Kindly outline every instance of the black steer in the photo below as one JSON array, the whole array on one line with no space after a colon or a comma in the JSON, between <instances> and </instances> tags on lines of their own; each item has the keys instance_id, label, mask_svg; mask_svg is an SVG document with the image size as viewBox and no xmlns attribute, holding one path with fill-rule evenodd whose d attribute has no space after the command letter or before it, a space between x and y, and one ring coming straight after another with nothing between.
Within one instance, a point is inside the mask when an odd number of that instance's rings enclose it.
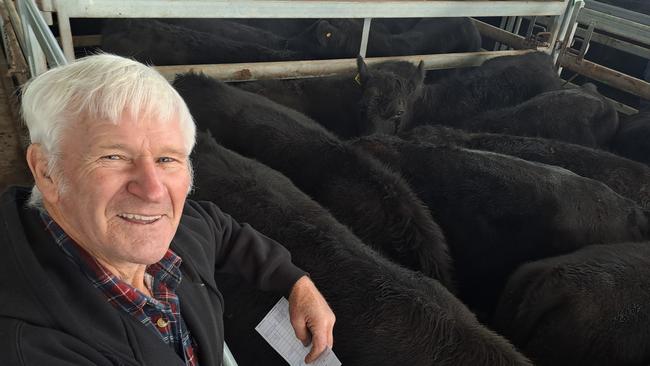
<instances>
[{"instance_id":1,"label":"black steer","mask_svg":"<svg viewBox=\"0 0 650 366\"><path fill-rule=\"evenodd\" d=\"M369 152L386 164L400 172L431 210L433 216L445 232L458 279L459 297L482 316L490 316L508 275L521 264L528 261L563 254L590 244L645 240L649 229L647 216L635 203L617 194L600 182L579 176L563 168L531 162L505 155L444 145L434 145L403 140L393 136L374 135L357 140L354 145Z\"/></svg>"},{"instance_id":2,"label":"black steer","mask_svg":"<svg viewBox=\"0 0 650 366\"><path fill-rule=\"evenodd\" d=\"M633 200L642 208L650 209L650 167L643 164L605 151L548 139L484 133L468 133L460 130L439 126L420 126L400 135L405 138L438 145L452 143L456 145L472 149L484 150L513 156L526 160L563 167L581 176L601 181L621 195Z\"/></svg>"},{"instance_id":3,"label":"black steer","mask_svg":"<svg viewBox=\"0 0 650 366\"><path fill-rule=\"evenodd\" d=\"M426 208L399 175L388 170L370 156L344 144L316 123L298 112L275 103L264 97L238 89L202 75L186 74L177 76L174 85L186 102L199 128L210 130L220 144L248 157L253 158L285 174L302 190L331 211L338 220L347 225L365 242L394 260L412 269L421 271L447 285L451 284L450 263L444 236Z\"/></svg>"},{"instance_id":4,"label":"black steer","mask_svg":"<svg viewBox=\"0 0 650 366\"><path fill-rule=\"evenodd\" d=\"M543 260L524 265L512 275L502 296L495 318L495 324L502 334L508 337L539 366L645 366L650 364L650 264L650 242L591 246L567 255Z\"/></svg>"},{"instance_id":5,"label":"black steer","mask_svg":"<svg viewBox=\"0 0 650 366\"><path fill-rule=\"evenodd\" d=\"M561 89L560 80L555 71L550 56L540 52L536 52L517 56L506 56L496 58L486 61L479 67L452 74L436 83L427 85L423 91L423 97L417 101L415 107L413 124L417 125L427 123L448 125L452 126L458 122L490 110L513 106L521 103L537 95L547 91Z\"/></svg>"},{"instance_id":6,"label":"black steer","mask_svg":"<svg viewBox=\"0 0 650 366\"><path fill-rule=\"evenodd\" d=\"M104 51L136 59L141 62L159 65L204 64L249 62L254 61L272 61L296 59L300 59L300 53L293 51L275 50L256 44L236 41L214 34L206 33L151 19L112 19L105 22L102 32L102 42L101 47Z\"/></svg>"},{"instance_id":7,"label":"black steer","mask_svg":"<svg viewBox=\"0 0 650 366\"><path fill-rule=\"evenodd\" d=\"M291 181L279 173L253 160L245 158L218 145L208 137L199 135L198 144L193 155L196 177L196 188L191 198L212 201L241 221L249 223L263 233L277 240L291 252L293 262L308 272L335 312L337 321L334 331L334 351L345 365L376 365L442 366L468 365L485 366L530 365L507 341L480 325L466 307L436 281L396 265L380 256L365 245L344 226L339 223L324 209L294 186ZM240 279L218 274L216 281L225 298L225 327L226 339L240 365L287 365L255 331L255 327L281 295L257 291Z\"/></svg>"},{"instance_id":8,"label":"black steer","mask_svg":"<svg viewBox=\"0 0 650 366\"><path fill-rule=\"evenodd\" d=\"M385 22L371 23L367 52L367 56L389 56L478 51L481 46L481 39L478 31L470 18L430 18L421 20L405 32L395 34L390 31L395 25ZM352 19L322 19L317 21L304 31L289 40L289 48L302 51L314 58L340 58L353 57L358 54L362 31L362 23Z\"/></svg>"},{"instance_id":9,"label":"black steer","mask_svg":"<svg viewBox=\"0 0 650 366\"><path fill-rule=\"evenodd\" d=\"M476 132L487 132L523 136L540 137L558 140L590 147L608 147L618 128L618 115L613 103L600 95L593 84L585 84L580 88L549 91L538 95L516 106L489 111L484 113L458 122L451 122L453 127Z\"/></svg>"},{"instance_id":10,"label":"black steer","mask_svg":"<svg viewBox=\"0 0 650 366\"><path fill-rule=\"evenodd\" d=\"M402 130L403 122L409 120L414 100L418 98L422 88L424 73L422 62L417 66L407 62L391 61L368 67L360 56L357 60L358 72L344 75L320 78L312 78L289 80L264 80L237 84L233 84L244 90L264 96L276 102L306 114L331 132L344 139L380 132L393 134Z\"/></svg>"},{"instance_id":11,"label":"black steer","mask_svg":"<svg viewBox=\"0 0 650 366\"><path fill-rule=\"evenodd\" d=\"M650 111L645 111L629 117L621 121L619 129L614 137L610 147L613 152L624 157L650 165Z\"/></svg>"}]
</instances>

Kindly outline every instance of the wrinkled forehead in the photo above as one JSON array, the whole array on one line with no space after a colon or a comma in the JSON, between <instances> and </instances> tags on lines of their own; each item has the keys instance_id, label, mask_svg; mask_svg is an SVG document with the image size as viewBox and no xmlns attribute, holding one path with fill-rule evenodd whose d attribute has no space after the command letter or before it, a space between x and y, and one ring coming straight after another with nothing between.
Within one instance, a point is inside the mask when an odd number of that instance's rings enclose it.
<instances>
[{"instance_id":1,"label":"wrinkled forehead","mask_svg":"<svg viewBox=\"0 0 650 366\"><path fill-rule=\"evenodd\" d=\"M148 114L142 111L137 112L126 110L117 118L108 118L104 116L85 113L67 126L61 137L64 144L81 144L89 148L98 144L138 144L140 140L147 139L152 146L163 145L174 145L176 149L183 150L189 155L189 149L187 139L188 132L183 130L183 124L179 115L172 115L165 118L155 115Z\"/></svg>"}]
</instances>

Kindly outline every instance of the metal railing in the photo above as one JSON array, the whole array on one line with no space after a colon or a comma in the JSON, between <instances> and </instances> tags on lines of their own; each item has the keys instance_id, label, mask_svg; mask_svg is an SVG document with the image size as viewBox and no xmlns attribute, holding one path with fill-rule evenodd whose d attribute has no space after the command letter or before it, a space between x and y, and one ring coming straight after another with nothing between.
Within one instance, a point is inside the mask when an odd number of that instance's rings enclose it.
<instances>
[{"instance_id":1,"label":"metal railing","mask_svg":"<svg viewBox=\"0 0 650 366\"><path fill-rule=\"evenodd\" d=\"M451 1L443 0L423 1L419 0L377 1L328 1L298 0L286 1L264 0L187 0L182 2L170 0L55 0L52 5L57 17L62 46L68 60L74 59L74 47L69 18L163 18L168 17L183 18L364 18L363 35L360 44L360 54L364 56L367 43L369 26L372 18L485 16L549 15L554 17L552 28L552 46L558 37L563 38L576 3L582 3L582 0L543 0ZM333 63L323 65L316 61L289 61L281 63L258 63L242 64L240 69L225 74L232 76L229 80L241 80L247 75L255 75L248 79L273 77L273 74L264 74L265 70L274 70L279 75L301 74L295 70L312 69L315 73L310 76L331 75L336 67ZM428 69L474 66L478 60L504 55L495 51L495 55L466 55L450 59L444 55L427 55L425 64ZM223 70L233 70L233 65L194 65L185 67L185 70L203 71L217 77L224 74ZM344 62L351 70L355 64L353 59ZM542 51L552 53L557 51L551 47ZM399 56L392 59L404 59Z\"/></svg>"}]
</instances>

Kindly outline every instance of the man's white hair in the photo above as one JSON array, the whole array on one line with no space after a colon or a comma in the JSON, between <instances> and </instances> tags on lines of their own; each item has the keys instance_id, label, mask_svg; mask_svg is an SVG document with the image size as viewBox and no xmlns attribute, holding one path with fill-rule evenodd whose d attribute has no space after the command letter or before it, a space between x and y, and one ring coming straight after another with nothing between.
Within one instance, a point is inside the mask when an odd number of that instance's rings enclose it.
<instances>
[{"instance_id":1,"label":"man's white hair","mask_svg":"<svg viewBox=\"0 0 650 366\"><path fill-rule=\"evenodd\" d=\"M177 118L180 119L188 157L195 143L195 124L186 105L180 96L164 77L153 68L127 58L109 54L98 54L79 59L67 65L53 68L26 83L22 90L21 112L22 117L28 128L31 142L40 144L48 157L48 175L59 174L58 169L60 145L66 127L78 122L109 121L117 124L125 111L129 111L136 121L141 114L154 118L161 123L167 123ZM42 194L34 185L29 202L31 206L42 207ZM190 177L193 171L190 165Z\"/></svg>"}]
</instances>

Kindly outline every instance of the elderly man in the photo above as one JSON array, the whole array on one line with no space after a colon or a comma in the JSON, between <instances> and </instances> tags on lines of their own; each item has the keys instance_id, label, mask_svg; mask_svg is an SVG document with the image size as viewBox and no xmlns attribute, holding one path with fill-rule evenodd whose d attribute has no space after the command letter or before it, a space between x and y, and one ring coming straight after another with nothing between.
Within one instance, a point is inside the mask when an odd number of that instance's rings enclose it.
<instances>
[{"instance_id":1,"label":"elderly man","mask_svg":"<svg viewBox=\"0 0 650 366\"><path fill-rule=\"evenodd\" d=\"M195 140L195 127L185 103L161 75L147 66L114 55L95 55L49 71L31 81L23 91L22 112L32 140L26 158L36 183L32 189L12 188L3 194L0 204L0 364L6 365L221 365L223 347L222 298L213 277L216 270L240 274L262 289L288 293L291 321L297 337L306 344L313 343L305 362L314 361L326 347L333 347L333 327L335 319L327 303L303 271L293 265L285 248L245 224L240 224L211 203L185 200L193 182L189 156Z\"/></svg>"}]
</instances>

